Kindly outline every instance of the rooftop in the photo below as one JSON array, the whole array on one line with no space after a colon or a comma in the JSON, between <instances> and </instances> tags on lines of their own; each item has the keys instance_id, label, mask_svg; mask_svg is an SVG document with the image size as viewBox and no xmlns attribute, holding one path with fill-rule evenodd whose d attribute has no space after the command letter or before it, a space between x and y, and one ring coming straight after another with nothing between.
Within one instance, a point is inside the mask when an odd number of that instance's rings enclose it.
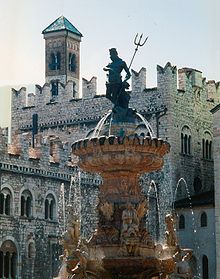
<instances>
[{"instance_id":1,"label":"rooftop","mask_svg":"<svg viewBox=\"0 0 220 279\"><path fill-rule=\"evenodd\" d=\"M46 28L41 32L44 34L52 32L61 31L66 30L75 34L81 37L82 37L82 34L73 26L71 22L67 20L64 16L61 16L53 22Z\"/></svg>"}]
</instances>

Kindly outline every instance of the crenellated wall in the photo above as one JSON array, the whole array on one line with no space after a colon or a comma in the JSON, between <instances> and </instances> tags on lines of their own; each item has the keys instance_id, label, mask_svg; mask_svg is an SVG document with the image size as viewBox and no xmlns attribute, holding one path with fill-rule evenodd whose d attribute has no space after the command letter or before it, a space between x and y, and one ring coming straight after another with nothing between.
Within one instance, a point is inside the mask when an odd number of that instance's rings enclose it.
<instances>
[{"instance_id":1,"label":"crenellated wall","mask_svg":"<svg viewBox=\"0 0 220 279\"><path fill-rule=\"evenodd\" d=\"M5 180L10 180L15 174L17 180L21 176L29 177L29 185L33 179L39 178L44 186L38 188L38 192L42 194L48 187L55 192L59 199L60 192L56 189L64 182L68 194L71 176L76 174L77 158L71 155L71 146L74 141L84 137L112 107L111 102L102 95L97 95L97 80L95 76L90 80L82 79L82 98L80 98L74 86L74 81L69 81L65 84L58 82L58 96L51 96L51 83L46 83L42 86L35 85L35 93L27 93L25 87L18 90L12 90L11 131L12 137L10 146L7 142L7 138L0 129L0 143L1 169L4 173ZM195 177L201 178L203 192L213 189L213 159L202 159L202 140L206 132L212 137L212 126L213 120L210 110L219 102L220 90L219 83L212 81L206 81L201 72L190 68L178 69L169 62L163 67L157 65L157 87L151 88L146 88L146 69L142 68L138 71L132 71L132 81L130 106L143 115L150 123L156 135L168 141L171 145L171 152L166 158L166 165L161 172L151 174L145 181L153 179L158 187L160 196L164 190L167 196L161 203L161 209L165 214L169 205L173 202L175 191L178 181L182 176L186 181L191 195L195 195L194 182ZM81 186L81 193L85 202L82 208L84 233L89 236L96 226L96 214L94 205L97 200L99 180L95 181L89 174L85 174ZM182 154L181 149L181 133L187 126L191 134L191 154ZM32 137L32 118L34 114L38 114L38 133ZM39 218L43 216L42 208L35 208ZM147 194L149 187L149 183L145 182L142 186ZM45 221L41 218L37 226L44 230L40 224ZM42 236L46 242L48 235L42 232ZM20 188L22 183L18 187L13 183L14 190ZM45 231L47 227L47 223L45 223Z\"/></svg>"}]
</instances>

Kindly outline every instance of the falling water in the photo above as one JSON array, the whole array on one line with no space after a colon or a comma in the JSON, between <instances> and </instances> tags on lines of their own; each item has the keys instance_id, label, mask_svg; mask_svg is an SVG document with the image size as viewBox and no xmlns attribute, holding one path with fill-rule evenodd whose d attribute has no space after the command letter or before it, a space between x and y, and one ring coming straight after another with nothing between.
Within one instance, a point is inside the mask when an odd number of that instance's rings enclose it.
<instances>
[{"instance_id":1,"label":"falling water","mask_svg":"<svg viewBox=\"0 0 220 279\"><path fill-rule=\"evenodd\" d=\"M112 111L109 111L98 123L93 132L91 138L97 137L99 134L106 120L112 113Z\"/></svg>"},{"instance_id":2,"label":"falling water","mask_svg":"<svg viewBox=\"0 0 220 279\"><path fill-rule=\"evenodd\" d=\"M69 192L68 205L72 206L75 214L81 219L80 216L81 218L81 172L79 169L78 172L74 175L71 178L71 180Z\"/></svg>"},{"instance_id":3,"label":"falling water","mask_svg":"<svg viewBox=\"0 0 220 279\"><path fill-rule=\"evenodd\" d=\"M147 196L149 206L148 218L149 230L151 234L155 236L155 239L159 240L159 236L160 230L159 232L160 224L160 209L158 196L158 192L156 184L154 180L152 180L148 191ZM153 216L149 216L150 214ZM154 203L153 201L154 199ZM151 223L150 221L151 219ZM155 225L156 223L156 227Z\"/></svg>"},{"instance_id":4,"label":"falling water","mask_svg":"<svg viewBox=\"0 0 220 279\"><path fill-rule=\"evenodd\" d=\"M178 190L181 185L181 184L185 186L185 188L188 200L189 200L189 206L192 218L192 222L193 236L194 242L193 240L194 245L193 250L195 255L197 254L199 257L199 250L200 248L198 244L197 239L196 233L197 233L196 227L195 216L192 205L192 201L188 186L185 179L184 178L180 178L177 183L176 190L175 188L173 199L173 212L175 212L175 202L177 199ZM198 263L197 268L198 279L199 278L201 278L200 270L200 266ZM197 276L194 276L194 278L197 278ZM195 248L197 249L194 249Z\"/></svg>"},{"instance_id":5,"label":"falling water","mask_svg":"<svg viewBox=\"0 0 220 279\"><path fill-rule=\"evenodd\" d=\"M65 203L65 198L64 183L61 183L60 187L59 204L58 209L59 229L59 233L61 233L61 234L65 231L66 227L66 220Z\"/></svg>"},{"instance_id":6,"label":"falling water","mask_svg":"<svg viewBox=\"0 0 220 279\"><path fill-rule=\"evenodd\" d=\"M155 137L155 135L153 131L153 130L148 122L141 114L137 113L135 114L142 120L150 134L151 137Z\"/></svg>"}]
</instances>

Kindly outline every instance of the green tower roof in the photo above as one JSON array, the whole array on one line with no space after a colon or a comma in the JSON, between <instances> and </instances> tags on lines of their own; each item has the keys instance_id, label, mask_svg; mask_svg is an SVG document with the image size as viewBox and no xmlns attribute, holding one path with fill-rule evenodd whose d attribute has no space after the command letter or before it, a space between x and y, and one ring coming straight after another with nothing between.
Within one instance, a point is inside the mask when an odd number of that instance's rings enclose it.
<instances>
[{"instance_id":1,"label":"green tower roof","mask_svg":"<svg viewBox=\"0 0 220 279\"><path fill-rule=\"evenodd\" d=\"M58 31L66 30L75 34L81 37L82 37L82 35L64 16L61 16L57 19L41 32L44 34Z\"/></svg>"}]
</instances>

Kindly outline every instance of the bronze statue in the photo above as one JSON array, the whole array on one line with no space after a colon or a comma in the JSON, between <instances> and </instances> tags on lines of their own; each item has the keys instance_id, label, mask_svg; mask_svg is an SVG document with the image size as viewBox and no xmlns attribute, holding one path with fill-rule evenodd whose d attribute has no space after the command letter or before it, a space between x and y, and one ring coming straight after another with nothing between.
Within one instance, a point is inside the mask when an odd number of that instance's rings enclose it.
<instances>
[{"instance_id":1,"label":"bronze statue","mask_svg":"<svg viewBox=\"0 0 220 279\"><path fill-rule=\"evenodd\" d=\"M129 88L129 83L128 85L127 81L131 76L130 72L125 61L118 57L118 54L116 48L112 48L109 50L110 54L110 59L113 61L107 65L103 70L108 72L107 76L108 80L106 83L106 97L116 106L126 109L128 108L128 104L130 99L130 95L124 90ZM126 76L124 80L123 82L122 79L121 73L123 70L126 72Z\"/></svg>"}]
</instances>

